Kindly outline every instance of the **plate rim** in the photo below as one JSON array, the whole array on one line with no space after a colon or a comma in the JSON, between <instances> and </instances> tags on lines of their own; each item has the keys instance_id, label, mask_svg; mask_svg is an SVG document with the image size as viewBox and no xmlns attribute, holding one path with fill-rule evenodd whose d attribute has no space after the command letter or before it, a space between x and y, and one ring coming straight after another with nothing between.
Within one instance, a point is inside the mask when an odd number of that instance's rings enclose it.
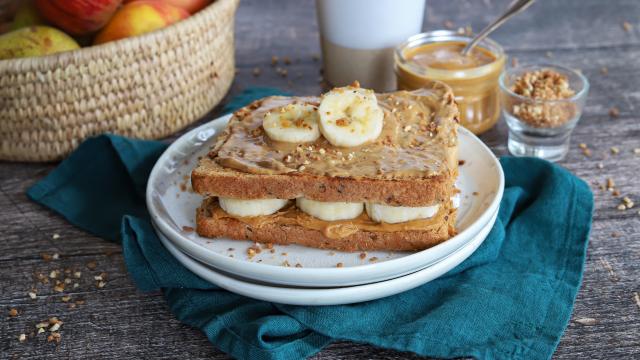
<instances>
[{"instance_id":1,"label":"plate rim","mask_svg":"<svg viewBox=\"0 0 640 360\"><path fill-rule=\"evenodd\" d=\"M426 256L425 252L436 248L445 242L430 248L401 257L377 263L364 264L342 268L333 267L311 268L282 267L275 265L251 262L236 258L229 258L208 249L185 237L174 229L157 213L152 201L153 190L152 185L162 167L170 158L180 144L192 138L207 128L221 125L224 126L233 115L227 114L203 124L187 132L174 141L162 154L155 163L148 179L145 195L146 204L152 220L171 241L185 251L198 253L198 258L209 265L225 271L234 272L229 269L242 267L243 276L253 278L245 269L249 269L251 273L259 272L274 278L282 284L293 284L297 286L303 286L290 278L302 279L317 275L321 271L323 278L336 280L344 278L345 276L354 277L370 275L373 268L377 274L387 273L400 262L420 262L419 258ZM453 252L468 243L473 236L478 233L491 218L493 211L498 209L504 190L504 172L498 159L488 147L476 136L468 130L460 126L459 131L470 137L473 141L477 142L490 157L498 174L498 187L485 211L467 228L454 237L466 238ZM437 259L423 264L413 269L424 268ZM277 280L283 278L290 279L285 282ZM203 261L201 257L206 257L207 261ZM359 283L366 283L366 281L355 281ZM188 246L193 249L183 249ZM378 275L380 277L390 277Z\"/></svg>"}]
</instances>

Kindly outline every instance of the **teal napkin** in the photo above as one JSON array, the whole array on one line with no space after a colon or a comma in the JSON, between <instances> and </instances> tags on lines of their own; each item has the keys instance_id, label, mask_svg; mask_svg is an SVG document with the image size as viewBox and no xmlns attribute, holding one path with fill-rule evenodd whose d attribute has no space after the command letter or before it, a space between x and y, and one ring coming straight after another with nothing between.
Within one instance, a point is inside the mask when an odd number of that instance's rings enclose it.
<instances>
[{"instance_id":1,"label":"teal napkin","mask_svg":"<svg viewBox=\"0 0 640 360\"><path fill-rule=\"evenodd\" d=\"M203 280L179 264L162 245L150 225L144 202L145 181L154 163L166 146L160 142L134 140L112 135L104 135L87 140L44 179L28 190L29 198L59 213L75 225L110 241L121 241L128 270L141 291L162 290L171 310L180 321L202 330L215 347L239 359L297 359L310 356L334 340L348 340L440 358L461 357L527 359L547 359L551 357L570 318L575 297L580 285L591 223L593 200L589 187L581 180L559 166L535 158L501 158L506 178L506 187L496 223L486 240L470 258L442 277L415 289L387 298L351 305L315 307L281 305L251 299L228 292ZM231 101L228 111L276 91L253 88Z\"/></svg>"}]
</instances>

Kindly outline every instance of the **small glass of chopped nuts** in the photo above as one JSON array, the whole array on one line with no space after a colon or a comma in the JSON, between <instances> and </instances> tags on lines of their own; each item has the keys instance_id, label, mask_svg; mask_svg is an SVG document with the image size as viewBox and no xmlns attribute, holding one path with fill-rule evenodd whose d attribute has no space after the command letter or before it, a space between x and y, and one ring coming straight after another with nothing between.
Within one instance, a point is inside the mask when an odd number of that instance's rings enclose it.
<instances>
[{"instance_id":1,"label":"small glass of chopped nuts","mask_svg":"<svg viewBox=\"0 0 640 360\"><path fill-rule=\"evenodd\" d=\"M508 149L513 156L533 156L553 161L558 161L563 159L568 151L571 133L579 120L585 103L589 88L588 80L578 71L558 65L544 64L517 67L504 71L499 80L501 91L501 102L502 114L509 127Z\"/></svg>"}]
</instances>

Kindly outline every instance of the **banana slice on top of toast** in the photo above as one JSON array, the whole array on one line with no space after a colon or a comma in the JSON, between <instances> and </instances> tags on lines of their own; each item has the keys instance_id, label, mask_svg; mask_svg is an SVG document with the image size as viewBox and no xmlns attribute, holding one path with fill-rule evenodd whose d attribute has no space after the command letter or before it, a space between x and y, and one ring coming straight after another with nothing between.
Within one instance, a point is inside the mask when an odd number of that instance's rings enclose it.
<instances>
[{"instance_id":1,"label":"banana slice on top of toast","mask_svg":"<svg viewBox=\"0 0 640 360\"><path fill-rule=\"evenodd\" d=\"M319 115L320 131L333 146L350 147L358 146L376 139L382 133L384 115L383 110L379 107L374 91L360 88L358 84L350 86L336 88L323 95L318 111Z\"/></svg>"},{"instance_id":2,"label":"banana slice on top of toast","mask_svg":"<svg viewBox=\"0 0 640 360\"><path fill-rule=\"evenodd\" d=\"M273 140L285 142L300 143L312 142L316 140L320 137L320 133L318 123L318 114L315 106L310 104L298 103L292 103L285 106L266 113L263 122L263 127L268 137Z\"/></svg>"}]
</instances>

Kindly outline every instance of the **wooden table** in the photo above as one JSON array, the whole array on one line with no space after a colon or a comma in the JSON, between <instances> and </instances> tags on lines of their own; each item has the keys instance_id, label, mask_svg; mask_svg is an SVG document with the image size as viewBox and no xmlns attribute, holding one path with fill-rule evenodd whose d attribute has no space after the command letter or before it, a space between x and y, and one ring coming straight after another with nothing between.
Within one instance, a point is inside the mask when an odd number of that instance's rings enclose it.
<instances>
[{"instance_id":1,"label":"wooden table","mask_svg":"<svg viewBox=\"0 0 640 360\"><path fill-rule=\"evenodd\" d=\"M574 133L570 154L561 164L592 185L596 207L583 284L577 298L572 319L555 355L559 358L637 358L640 354L640 155L634 153L633 148L640 148L640 73L640 1L541 0L525 13L495 33L492 37L504 46L508 54L522 62L557 62L580 69L591 80L591 90L583 118ZM29 201L24 191L56 165L0 163L0 309L0 358L24 358L41 359L57 356L68 358L227 358L216 350L199 331L180 324L169 311L160 293L144 294L137 291L126 271L119 246L92 236L66 223L64 219ZM254 85L279 87L297 94L319 94L321 64L314 57L320 53L313 1L292 2L243 0L237 15L236 33L238 73L230 95ZM424 29L441 28L452 23L456 27L469 25L478 30L504 8L508 1L429 0ZM314 357L320 359L373 358L380 359L413 358L414 355L338 341ZM79 268L82 272L78 287L63 293L56 292L49 286L37 285L38 297L34 301L28 294L36 282L34 273L49 274L52 269ZM64 321L60 345L48 344L43 335L22 343L18 341L19 334L32 332L35 324L55 315ZM506 155L506 125L502 123L481 138L499 155ZM280 64L289 74L282 78L270 64L272 55L291 58L292 65ZM628 196L639 205L626 211L617 210L623 196ZM620 197L598 187L612 177ZM98 288L93 276L107 272L106 286ZM60 254L59 260L43 261L42 254ZM580 143L588 145L592 156L584 156ZM615 105L620 115L614 118L608 113ZM13 318L8 315L11 308L16 308L20 314ZM261 75L253 76L253 68L260 68ZM94 261L96 265L94 271L87 268ZM620 153L612 154L612 147L618 148ZM633 26L625 30L624 21ZM215 117L215 112L202 121Z\"/></svg>"}]
</instances>

